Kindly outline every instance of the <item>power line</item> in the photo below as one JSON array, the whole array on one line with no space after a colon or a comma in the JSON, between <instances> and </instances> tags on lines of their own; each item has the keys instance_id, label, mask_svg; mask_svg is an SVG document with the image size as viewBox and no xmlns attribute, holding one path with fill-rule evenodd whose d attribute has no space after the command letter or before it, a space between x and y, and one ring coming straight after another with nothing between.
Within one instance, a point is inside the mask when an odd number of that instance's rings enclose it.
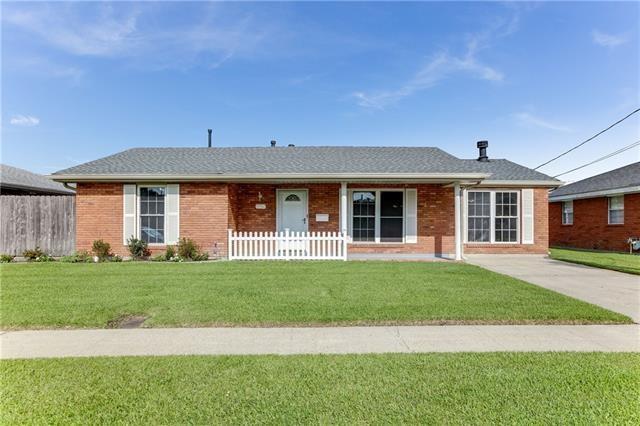
<instances>
[{"instance_id":1,"label":"power line","mask_svg":"<svg viewBox=\"0 0 640 426\"><path fill-rule=\"evenodd\" d=\"M640 108L638 108L605 129L599 132L572 148L566 151L546 162L534 168L533 170L536 170L550 163L567 154L580 147L604 133L625 120L634 114L640 111Z\"/></svg>"},{"instance_id":2,"label":"power line","mask_svg":"<svg viewBox=\"0 0 640 426\"><path fill-rule=\"evenodd\" d=\"M598 162L609 158L619 154L630 149L640 145L640 140L629 145L611 153L590 162L570 170L554 176L554 178L564 175L583 168Z\"/></svg>"}]
</instances>

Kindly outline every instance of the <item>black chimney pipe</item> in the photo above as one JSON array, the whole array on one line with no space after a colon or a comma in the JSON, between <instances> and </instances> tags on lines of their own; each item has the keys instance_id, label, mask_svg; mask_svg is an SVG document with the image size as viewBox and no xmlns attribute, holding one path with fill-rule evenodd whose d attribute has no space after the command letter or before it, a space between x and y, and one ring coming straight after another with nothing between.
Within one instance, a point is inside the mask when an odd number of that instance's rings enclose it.
<instances>
[{"instance_id":1,"label":"black chimney pipe","mask_svg":"<svg viewBox=\"0 0 640 426\"><path fill-rule=\"evenodd\" d=\"M212 146L212 129L208 129L208 147L211 148Z\"/></svg>"},{"instance_id":2,"label":"black chimney pipe","mask_svg":"<svg viewBox=\"0 0 640 426\"><path fill-rule=\"evenodd\" d=\"M277 144L276 140L271 140L270 145L272 147L276 147L276 142Z\"/></svg>"},{"instance_id":3,"label":"black chimney pipe","mask_svg":"<svg viewBox=\"0 0 640 426\"><path fill-rule=\"evenodd\" d=\"M486 141L478 141L477 143L477 147L479 150L479 156L477 160L482 162L486 162L488 161L487 150L488 145L488 141L484 140Z\"/></svg>"}]
</instances>

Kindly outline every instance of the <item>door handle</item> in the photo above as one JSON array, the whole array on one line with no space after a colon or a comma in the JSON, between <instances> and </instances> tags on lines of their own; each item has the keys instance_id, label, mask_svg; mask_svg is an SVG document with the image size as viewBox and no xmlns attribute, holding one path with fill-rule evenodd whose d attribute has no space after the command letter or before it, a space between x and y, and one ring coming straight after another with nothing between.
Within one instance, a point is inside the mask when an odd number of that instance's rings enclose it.
<instances>
[{"instance_id":1,"label":"door handle","mask_svg":"<svg viewBox=\"0 0 640 426\"><path fill-rule=\"evenodd\" d=\"M304 218L303 219L303 224L306 224L306 219L307 221L306 217Z\"/></svg>"}]
</instances>

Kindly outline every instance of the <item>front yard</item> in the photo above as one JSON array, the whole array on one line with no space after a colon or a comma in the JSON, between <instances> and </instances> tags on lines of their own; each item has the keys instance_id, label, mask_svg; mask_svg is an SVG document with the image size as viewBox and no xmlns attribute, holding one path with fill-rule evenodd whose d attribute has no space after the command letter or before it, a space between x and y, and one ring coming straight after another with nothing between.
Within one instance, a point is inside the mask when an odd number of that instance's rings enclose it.
<instances>
[{"instance_id":1,"label":"front yard","mask_svg":"<svg viewBox=\"0 0 640 426\"><path fill-rule=\"evenodd\" d=\"M1 310L0 327L4 329L81 327L90 328L114 326L121 319L130 316L146 317L143 327L328 325L473 323L504 324L557 323L563 324L602 323L627 323L632 321L627 317L515 279L466 264L413 262L372 262L251 262L175 263L135 263L75 264L55 263L2 265L0 270L2 281L0 292Z\"/></svg>"},{"instance_id":2,"label":"front yard","mask_svg":"<svg viewBox=\"0 0 640 426\"><path fill-rule=\"evenodd\" d=\"M399 423L464 424L640 424L640 354L556 353L490 353L486 354L398 354L378 355L205 357L201 356L54 359L1 361L0 365L1 379L0 424L395 424Z\"/></svg>"},{"instance_id":3,"label":"front yard","mask_svg":"<svg viewBox=\"0 0 640 426\"><path fill-rule=\"evenodd\" d=\"M550 257L554 259L574 263L600 268L613 270L633 274L640 275L640 255L620 253L582 250L576 250L556 248L550 248Z\"/></svg>"}]
</instances>

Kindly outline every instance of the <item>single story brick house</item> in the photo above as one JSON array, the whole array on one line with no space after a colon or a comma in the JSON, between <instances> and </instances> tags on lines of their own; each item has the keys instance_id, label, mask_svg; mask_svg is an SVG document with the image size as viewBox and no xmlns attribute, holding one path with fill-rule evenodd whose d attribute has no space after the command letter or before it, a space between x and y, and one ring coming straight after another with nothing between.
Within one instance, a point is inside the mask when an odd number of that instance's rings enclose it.
<instances>
[{"instance_id":1,"label":"single story brick house","mask_svg":"<svg viewBox=\"0 0 640 426\"><path fill-rule=\"evenodd\" d=\"M305 235L335 233L342 235L350 258L416 258L440 256L462 259L465 253L546 253L548 249L548 191L561 183L548 176L504 159L489 159L486 154L487 141L481 141L479 159L461 159L434 147L277 147L274 141L271 147L187 148L136 148L57 172L52 177L59 182L74 182L77 186L77 249L90 249L93 240L107 240L117 254L127 255L126 241L131 235L146 240L154 251L159 251L185 237L191 238L214 257L227 257L231 248L230 239L233 232L257 236L283 231Z\"/></svg>"},{"instance_id":2,"label":"single story brick house","mask_svg":"<svg viewBox=\"0 0 640 426\"><path fill-rule=\"evenodd\" d=\"M632 164L561 187L550 193L549 224L550 244L554 246L621 251L629 251L628 238L640 238L640 161Z\"/></svg>"}]
</instances>

